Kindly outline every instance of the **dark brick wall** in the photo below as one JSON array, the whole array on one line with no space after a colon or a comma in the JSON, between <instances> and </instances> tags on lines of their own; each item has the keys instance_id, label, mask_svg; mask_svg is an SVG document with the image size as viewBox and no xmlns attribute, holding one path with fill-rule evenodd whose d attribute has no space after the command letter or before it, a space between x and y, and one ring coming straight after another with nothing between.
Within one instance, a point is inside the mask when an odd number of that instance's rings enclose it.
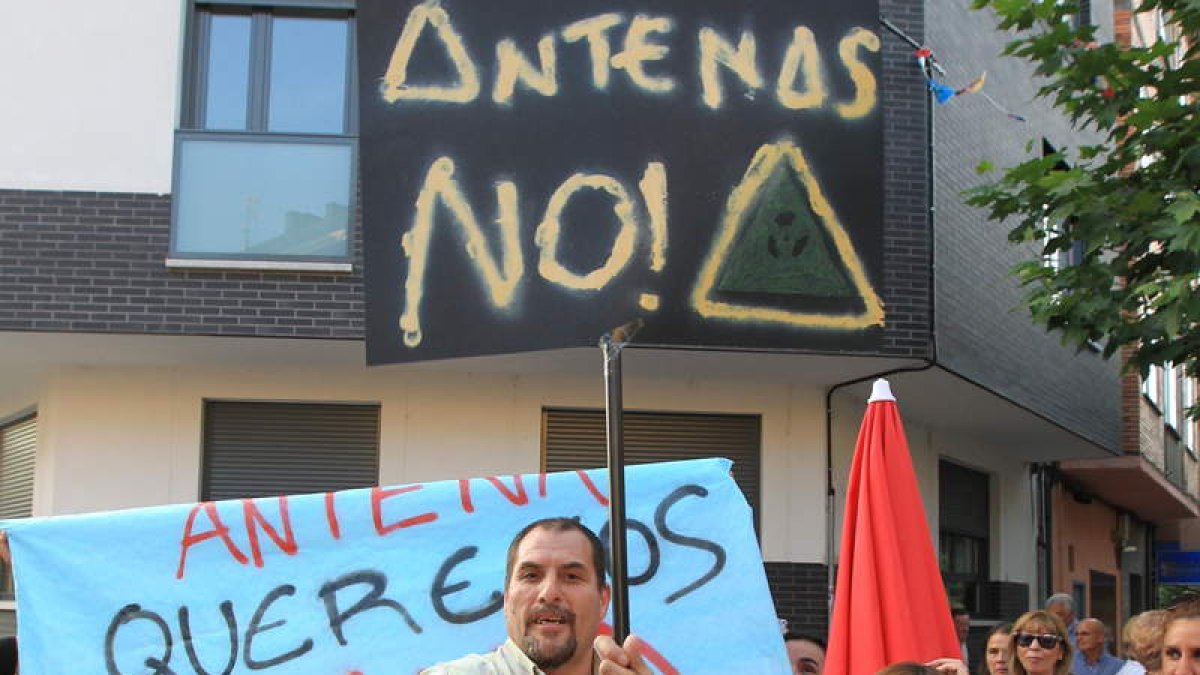
<instances>
[{"instance_id":1,"label":"dark brick wall","mask_svg":"<svg viewBox=\"0 0 1200 675\"><path fill-rule=\"evenodd\" d=\"M880 25L873 28L880 34L883 47L883 80L880 87L884 116L885 205L884 256L884 298L887 324L882 352L896 356L929 357L931 353L930 319L931 277L931 245L928 221L926 107L925 89L918 70L913 66L912 47ZM924 17L922 4L911 0L880 0L880 13L907 35L919 41L924 33Z\"/></svg>"},{"instance_id":2,"label":"dark brick wall","mask_svg":"<svg viewBox=\"0 0 1200 675\"><path fill-rule=\"evenodd\" d=\"M165 268L170 232L170 197L162 195L0 190L0 329L208 335L243 335L288 337L361 338L363 321L360 243L356 242L353 274L327 274L175 270Z\"/></svg>"},{"instance_id":3,"label":"dark brick wall","mask_svg":"<svg viewBox=\"0 0 1200 675\"><path fill-rule=\"evenodd\" d=\"M979 606L971 609L971 620L1012 622L1029 609L1029 587L1026 583L997 581L988 582L980 589ZM968 646L971 670L975 672L980 666L986 652L987 637L993 629L993 625L972 625L968 637Z\"/></svg>"},{"instance_id":4,"label":"dark brick wall","mask_svg":"<svg viewBox=\"0 0 1200 675\"><path fill-rule=\"evenodd\" d=\"M799 632L823 638L827 635L829 621L828 610L827 566L815 563L765 562L765 567L768 583L775 605L777 616L788 620L790 628Z\"/></svg>"},{"instance_id":5,"label":"dark brick wall","mask_svg":"<svg viewBox=\"0 0 1200 675\"><path fill-rule=\"evenodd\" d=\"M1021 303L1022 291L1008 272L1014 263L1038 254L1031 246L1017 247L1007 241L1007 227L989 222L983 212L965 206L961 191L982 181L974 169L984 158L1001 167L1012 165L1041 150L1043 136L1059 148L1077 146L1081 139L1064 118L1050 110L1045 102L1035 98L1036 83L1024 62L999 56L1007 36L995 31L995 17L988 11L973 11L957 0L928 0L926 6L930 44L948 73L944 77L951 86L959 86L987 71L986 91L995 101L1025 116L1029 122L1012 121L981 96L961 96L935 108L935 301L937 358L946 368L1003 396L1112 451L1119 451L1121 415L1117 364L1088 351L1077 354L1061 345L1058 336L1034 325ZM1093 7L1096 17L1112 11L1098 2Z\"/></svg>"},{"instance_id":6,"label":"dark brick wall","mask_svg":"<svg viewBox=\"0 0 1200 675\"><path fill-rule=\"evenodd\" d=\"M972 618L1012 621L1021 614L1029 610L1029 588L1028 584L1018 582L992 581L984 584L979 598L980 606L976 611Z\"/></svg>"}]
</instances>

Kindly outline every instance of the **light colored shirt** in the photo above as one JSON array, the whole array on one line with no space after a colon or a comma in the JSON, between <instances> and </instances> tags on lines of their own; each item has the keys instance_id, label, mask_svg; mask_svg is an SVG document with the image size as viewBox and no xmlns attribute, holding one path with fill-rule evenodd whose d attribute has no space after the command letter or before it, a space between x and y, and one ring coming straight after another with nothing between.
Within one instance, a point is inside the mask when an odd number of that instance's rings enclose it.
<instances>
[{"instance_id":1,"label":"light colored shirt","mask_svg":"<svg viewBox=\"0 0 1200 675\"><path fill-rule=\"evenodd\" d=\"M1118 671L1117 675L1145 675L1146 671L1142 664L1135 660L1126 660L1122 668Z\"/></svg>"},{"instance_id":2,"label":"light colored shirt","mask_svg":"<svg viewBox=\"0 0 1200 675\"><path fill-rule=\"evenodd\" d=\"M492 652L484 654L470 654L455 660L435 665L421 671L420 675L544 675L510 638L505 643Z\"/></svg>"},{"instance_id":3,"label":"light colored shirt","mask_svg":"<svg viewBox=\"0 0 1200 675\"><path fill-rule=\"evenodd\" d=\"M1089 663L1082 651L1075 654L1072 670L1073 675L1116 675L1125 663L1124 661L1107 653L1103 653L1095 663Z\"/></svg>"}]
</instances>

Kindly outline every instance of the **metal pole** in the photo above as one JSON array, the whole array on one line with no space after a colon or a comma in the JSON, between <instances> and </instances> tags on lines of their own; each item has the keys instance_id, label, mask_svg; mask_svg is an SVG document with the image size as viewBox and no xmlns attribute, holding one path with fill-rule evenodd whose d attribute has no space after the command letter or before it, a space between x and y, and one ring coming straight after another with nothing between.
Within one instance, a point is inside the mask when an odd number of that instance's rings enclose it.
<instances>
[{"instance_id":1,"label":"metal pole","mask_svg":"<svg viewBox=\"0 0 1200 675\"><path fill-rule=\"evenodd\" d=\"M611 598L614 640L622 644L629 633L629 604L628 597L623 438L623 417L621 351L641 326L641 318L615 329L601 338L599 344L603 353L606 400L606 421L607 461L609 473L609 509Z\"/></svg>"}]
</instances>

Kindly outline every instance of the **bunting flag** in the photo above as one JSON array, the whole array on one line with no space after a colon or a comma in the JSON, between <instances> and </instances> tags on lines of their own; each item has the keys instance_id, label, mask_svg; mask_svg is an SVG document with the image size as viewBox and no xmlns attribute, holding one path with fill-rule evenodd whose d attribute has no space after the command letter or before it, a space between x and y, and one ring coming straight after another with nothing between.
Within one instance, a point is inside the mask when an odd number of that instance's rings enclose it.
<instances>
[{"instance_id":1,"label":"bunting flag","mask_svg":"<svg viewBox=\"0 0 1200 675\"><path fill-rule=\"evenodd\" d=\"M934 95L936 100L939 104L943 104L947 102L956 95L957 91L932 79L927 80L929 88Z\"/></svg>"},{"instance_id":2,"label":"bunting flag","mask_svg":"<svg viewBox=\"0 0 1200 675\"><path fill-rule=\"evenodd\" d=\"M995 108L1011 119L1022 122L1027 121L1024 117L1013 112L1000 104L983 90L986 80L986 71L961 88L954 88L935 79L932 74L935 71L943 75L946 73L937 62L931 49L927 47L923 47L914 51L918 66L926 78L926 83L938 104L944 104L950 101L954 97L967 94L977 94Z\"/></svg>"},{"instance_id":3,"label":"bunting flag","mask_svg":"<svg viewBox=\"0 0 1200 675\"><path fill-rule=\"evenodd\" d=\"M982 89L986 80L986 71L979 75L977 78L961 89L957 90L956 94L966 94L979 93Z\"/></svg>"}]
</instances>

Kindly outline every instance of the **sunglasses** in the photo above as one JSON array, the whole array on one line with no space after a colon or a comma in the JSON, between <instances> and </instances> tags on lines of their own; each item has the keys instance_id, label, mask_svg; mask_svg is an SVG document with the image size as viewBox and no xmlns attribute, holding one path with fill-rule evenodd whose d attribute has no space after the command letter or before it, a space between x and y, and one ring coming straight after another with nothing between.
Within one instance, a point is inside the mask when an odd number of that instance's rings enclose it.
<instances>
[{"instance_id":1,"label":"sunglasses","mask_svg":"<svg viewBox=\"0 0 1200 675\"><path fill-rule=\"evenodd\" d=\"M1017 646L1029 648L1036 640L1040 647L1047 650L1056 648L1063 641L1060 636L1052 634L1034 634L1021 632L1014 635Z\"/></svg>"}]
</instances>

